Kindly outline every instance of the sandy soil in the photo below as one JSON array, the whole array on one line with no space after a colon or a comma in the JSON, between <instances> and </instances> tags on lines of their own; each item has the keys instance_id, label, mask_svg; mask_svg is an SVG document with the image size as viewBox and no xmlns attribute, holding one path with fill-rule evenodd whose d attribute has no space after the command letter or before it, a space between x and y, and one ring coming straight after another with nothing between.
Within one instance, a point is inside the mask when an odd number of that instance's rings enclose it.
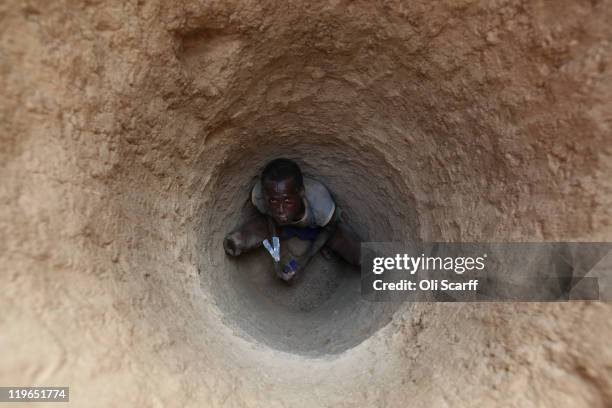
<instances>
[{"instance_id":1,"label":"sandy soil","mask_svg":"<svg viewBox=\"0 0 612 408\"><path fill-rule=\"evenodd\" d=\"M221 236L248 215L247 198L259 170L271 157L294 157L307 173L328 184L352 225L368 240L474 241L612 240L612 1L594 1L307 1L29 1L7 0L0 3L0 311L0 385L70 385L72 406L209 407L485 407L606 407L612 405L612 307L605 303L531 304L374 304L361 300L355 273L336 261L317 259L300 285L287 291L267 279L264 253L235 262L222 251Z\"/></svg>"}]
</instances>

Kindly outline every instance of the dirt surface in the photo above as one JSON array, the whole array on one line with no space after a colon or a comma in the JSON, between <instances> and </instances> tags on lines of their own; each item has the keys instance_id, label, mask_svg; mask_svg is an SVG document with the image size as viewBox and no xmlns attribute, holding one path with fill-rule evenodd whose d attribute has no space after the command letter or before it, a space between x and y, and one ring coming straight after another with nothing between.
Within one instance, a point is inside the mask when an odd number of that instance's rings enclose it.
<instances>
[{"instance_id":1,"label":"dirt surface","mask_svg":"<svg viewBox=\"0 0 612 408\"><path fill-rule=\"evenodd\" d=\"M0 5L0 272L3 281L0 297L0 385L70 385L72 406L379 407L515 406L520 407L606 407L612 405L612 307L605 303L528 304L370 304L360 299L356 274L335 261L318 259L301 285L286 292L267 280L264 254L234 262L224 255L220 239L247 214L248 192L265 162L279 156L295 158L307 173L328 185L355 230L369 240L514 241L571 240L612 240L612 1L330 1L326 2L216 1L2 1Z\"/></svg>"}]
</instances>

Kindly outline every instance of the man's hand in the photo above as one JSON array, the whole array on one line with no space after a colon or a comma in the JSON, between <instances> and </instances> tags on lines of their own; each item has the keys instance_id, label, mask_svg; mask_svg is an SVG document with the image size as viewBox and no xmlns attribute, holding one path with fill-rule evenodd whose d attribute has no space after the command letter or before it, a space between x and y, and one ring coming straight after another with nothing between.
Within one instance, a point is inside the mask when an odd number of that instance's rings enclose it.
<instances>
[{"instance_id":1,"label":"man's hand","mask_svg":"<svg viewBox=\"0 0 612 408\"><path fill-rule=\"evenodd\" d=\"M226 253L231 256L239 256L242 252L242 246L243 248L242 240L239 233L232 233L225 237L223 242L223 246Z\"/></svg>"},{"instance_id":2,"label":"man's hand","mask_svg":"<svg viewBox=\"0 0 612 408\"><path fill-rule=\"evenodd\" d=\"M289 284L293 284L298 276L302 271L304 269L304 265L300 264L299 261L292 260L284 266L280 272L280 275L277 271L277 276L287 283ZM281 264L277 263L279 266Z\"/></svg>"}]
</instances>

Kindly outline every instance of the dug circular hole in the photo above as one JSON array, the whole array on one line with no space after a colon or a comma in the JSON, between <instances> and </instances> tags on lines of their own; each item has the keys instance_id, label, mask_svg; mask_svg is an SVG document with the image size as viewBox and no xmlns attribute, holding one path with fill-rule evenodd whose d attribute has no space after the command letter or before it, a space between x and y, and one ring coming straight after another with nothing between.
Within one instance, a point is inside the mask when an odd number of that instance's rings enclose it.
<instances>
[{"instance_id":1,"label":"dug circular hole","mask_svg":"<svg viewBox=\"0 0 612 408\"><path fill-rule=\"evenodd\" d=\"M268 254L262 249L234 258L227 257L222 248L222 236L256 212L249 202L249 193L262 168L268 161L281 155L295 160L305 174L321 181L330 189L348 224L363 240L380 241L396 241L412 237L417 228L413 203L402 179L375 149L347 145L331 137L319 138L315 135L305 140L278 133L251 146L242 145L228 149L225 159L217 165L206 193L204 217L201 221L200 234L202 253L200 268L210 272L201 276L201 284L204 290L211 293L228 326L252 341L291 353L313 355L339 353L358 344L389 322L398 304L365 302L360 293L360 270L335 257L327 261L318 254L305 270L302 279L294 286L289 288L274 278L271 261ZM377 163L376 169L363 163ZM286 245L299 245L295 242Z\"/></svg>"}]
</instances>

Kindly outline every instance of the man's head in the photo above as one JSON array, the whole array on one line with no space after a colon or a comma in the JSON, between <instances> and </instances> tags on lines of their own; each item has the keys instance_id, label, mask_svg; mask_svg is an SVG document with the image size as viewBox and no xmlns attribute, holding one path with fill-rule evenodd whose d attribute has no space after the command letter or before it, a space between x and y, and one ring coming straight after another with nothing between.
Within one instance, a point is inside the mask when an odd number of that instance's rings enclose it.
<instances>
[{"instance_id":1,"label":"man's head","mask_svg":"<svg viewBox=\"0 0 612 408\"><path fill-rule=\"evenodd\" d=\"M261 175L261 179L265 202L268 208L270 216L279 224L287 224L297 220L302 217L304 212L303 197L304 191L302 174L297 164L289 159L280 158L272 161L265 167Z\"/></svg>"}]
</instances>

